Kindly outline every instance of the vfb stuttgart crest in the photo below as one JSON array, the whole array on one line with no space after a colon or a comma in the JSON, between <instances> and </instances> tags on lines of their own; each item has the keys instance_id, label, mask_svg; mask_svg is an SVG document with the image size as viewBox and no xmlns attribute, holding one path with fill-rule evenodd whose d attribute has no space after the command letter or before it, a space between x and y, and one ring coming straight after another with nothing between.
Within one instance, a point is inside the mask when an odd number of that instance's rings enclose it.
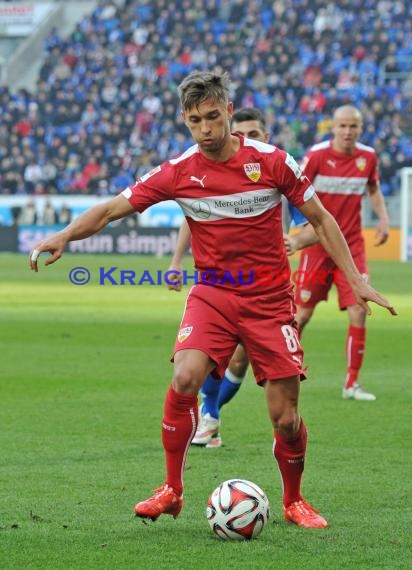
<instances>
[{"instance_id":1,"label":"vfb stuttgart crest","mask_svg":"<svg viewBox=\"0 0 412 570\"><path fill-rule=\"evenodd\" d=\"M366 158L362 157L358 157L355 162L357 167L360 171L363 171L365 169L366 165Z\"/></svg>"},{"instance_id":2,"label":"vfb stuttgart crest","mask_svg":"<svg viewBox=\"0 0 412 570\"><path fill-rule=\"evenodd\" d=\"M310 299L312 294L310 290L302 289L300 292L300 298L303 303L307 303Z\"/></svg>"},{"instance_id":3,"label":"vfb stuttgart crest","mask_svg":"<svg viewBox=\"0 0 412 570\"><path fill-rule=\"evenodd\" d=\"M193 327L194 326L185 326L187 327L182 327L178 332L178 336L177 338L179 343L183 343L190 335L192 333Z\"/></svg>"},{"instance_id":4,"label":"vfb stuttgart crest","mask_svg":"<svg viewBox=\"0 0 412 570\"><path fill-rule=\"evenodd\" d=\"M261 175L260 163L246 163L248 164L244 164L244 169L246 174L249 178L251 180L254 182L258 181Z\"/></svg>"}]
</instances>

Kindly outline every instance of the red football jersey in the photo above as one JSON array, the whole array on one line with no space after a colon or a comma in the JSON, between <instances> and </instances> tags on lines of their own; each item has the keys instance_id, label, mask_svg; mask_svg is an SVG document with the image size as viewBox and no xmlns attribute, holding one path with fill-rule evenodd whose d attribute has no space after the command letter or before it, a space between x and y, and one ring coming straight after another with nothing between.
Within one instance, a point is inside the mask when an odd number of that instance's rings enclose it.
<instances>
[{"instance_id":1,"label":"red football jersey","mask_svg":"<svg viewBox=\"0 0 412 570\"><path fill-rule=\"evenodd\" d=\"M314 195L314 189L307 177L303 175L295 160L287 153L271 145L239 136L241 148L225 162L218 162L208 159L200 152L197 143L179 156L164 163L142 177L132 186L124 190L123 194L137 211L142 212L148 207L160 201L173 199L181 206L188 221L192 235L192 250L196 268L201 272L210 271L217 286L228 288L243 293L284 290L289 289L291 283L283 277L290 269L283 242L281 207L281 193L297 208Z\"/></svg>"},{"instance_id":2,"label":"red football jersey","mask_svg":"<svg viewBox=\"0 0 412 570\"><path fill-rule=\"evenodd\" d=\"M305 175L312 181L318 196L327 210L332 213L351 248L360 244L363 248L363 239L361 231L361 207L362 197L368 184L376 185L379 181L377 156L374 149L357 142L354 152L350 155L334 150L331 145L331 141L326 141L315 145L308 151L303 161L302 169Z\"/></svg>"}]
</instances>

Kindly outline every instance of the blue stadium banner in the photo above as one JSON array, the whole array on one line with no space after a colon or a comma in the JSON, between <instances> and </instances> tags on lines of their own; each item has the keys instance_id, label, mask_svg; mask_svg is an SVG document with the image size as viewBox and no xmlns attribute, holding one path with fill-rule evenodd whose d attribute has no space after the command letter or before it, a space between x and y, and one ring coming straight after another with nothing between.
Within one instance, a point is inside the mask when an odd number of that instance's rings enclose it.
<instances>
[{"instance_id":1,"label":"blue stadium banner","mask_svg":"<svg viewBox=\"0 0 412 570\"><path fill-rule=\"evenodd\" d=\"M173 254L175 250L178 232L177 228L130 228L125 224L121 224L114 227L107 227L97 234L81 241L70 242L67 247L67 252L76 253L111 254L111 253L153 255L160 257ZM17 251L21 253L28 253L35 244L64 227L59 225L51 226L36 226L20 226L17 231Z\"/></svg>"},{"instance_id":2,"label":"blue stadium banner","mask_svg":"<svg viewBox=\"0 0 412 570\"><path fill-rule=\"evenodd\" d=\"M64 226L57 225L49 226L23 225L18 226L17 235L17 252L22 253L28 253L37 242L44 240L48 236L56 232L61 230Z\"/></svg>"}]
</instances>

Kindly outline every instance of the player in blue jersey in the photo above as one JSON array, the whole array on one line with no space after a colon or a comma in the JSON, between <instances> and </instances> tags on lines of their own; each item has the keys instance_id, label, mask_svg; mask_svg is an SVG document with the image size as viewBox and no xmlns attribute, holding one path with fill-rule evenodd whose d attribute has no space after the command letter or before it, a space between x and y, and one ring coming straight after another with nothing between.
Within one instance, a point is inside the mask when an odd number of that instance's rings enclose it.
<instances>
[{"instance_id":1,"label":"player in blue jersey","mask_svg":"<svg viewBox=\"0 0 412 570\"><path fill-rule=\"evenodd\" d=\"M215 379L211 374L207 377L201 389L202 402L198 428L192 441L192 445L205 446L209 448L220 447L222 443L220 432L220 408L231 400L239 389L246 375L249 364L249 360L243 345L239 344L236 349L225 372L224 377L220 380ZM264 116L258 108L243 108L233 113L231 124L231 132L237 132L248 138L268 142L269 137ZM189 246L191 234L186 219L180 228L175 252L168 270L181 273L183 268L183 259ZM286 232L291 227L296 227L307 223L306 218L284 198L283 203L283 225ZM170 290L181 291L181 283L167 286Z\"/></svg>"}]
</instances>

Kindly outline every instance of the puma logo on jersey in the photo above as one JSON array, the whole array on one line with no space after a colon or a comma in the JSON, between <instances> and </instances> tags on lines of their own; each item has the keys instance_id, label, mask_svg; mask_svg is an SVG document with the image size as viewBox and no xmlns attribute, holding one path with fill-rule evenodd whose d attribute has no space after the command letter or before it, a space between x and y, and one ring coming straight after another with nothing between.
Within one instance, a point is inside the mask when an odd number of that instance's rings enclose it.
<instances>
[{"instance_id":1,"label":"puma logo on jersey","mask_svg":"<svg viewBox=\"0 0 412 570\"><path fill-rule=\"evenodd\" d=\"M190 181L197 182L203 187L201 188L205 188L204 182L203 182L206 177L206 175L205 175L201 178L203 179L196 178L198 177L192 176L190 177Z\"/></svg>"},{"instance_id":2,"label":"puma logo on jersey","mask_svg":"<svg viewBox=\"0 0 412 570\"><path fill-rule=\"evenodd\" d=\"M333 168L336 168L336 162L334 160L328 159L327 162L327 164Z\"/></svg>"}]
</instances>

